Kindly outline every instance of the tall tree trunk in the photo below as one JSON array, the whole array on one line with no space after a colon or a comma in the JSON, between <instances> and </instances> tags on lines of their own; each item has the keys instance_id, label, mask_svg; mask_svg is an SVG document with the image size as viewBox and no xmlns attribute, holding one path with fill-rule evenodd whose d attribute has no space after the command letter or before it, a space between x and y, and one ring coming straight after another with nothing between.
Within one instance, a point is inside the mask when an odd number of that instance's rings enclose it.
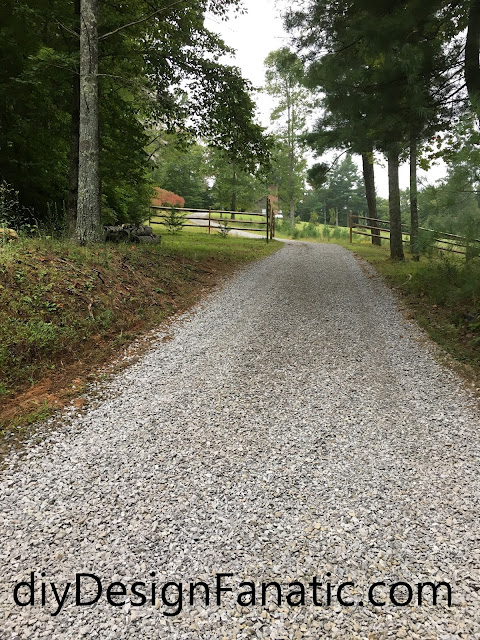
<instances>
[{"instance_id":1,"label":"tall tree trunk","mask_svg":"<svg viewBox=\"0 0 480 640\"><path fill-rule=\"evenodd\" d=\"M293 230L295 223L295 207L293 189L294 157L294 140L293 136L294 126L294 108L289 86L287 86L286 96L287 104L287 140L289 164L288 183L288 193L289 215L290 226Z\"/></svg>"},{"instance_id":2,"label":"tall tree trunk","mask_svg":"<svg viewBox=\"0 0 480 640\"><path fill-rule=\"evenodd\" d=\"M75 235L76 242L81 245L101 241L103 237L101 218L101 203L99 165L99 110L98 87L98 26L99 0L81 0L80 31L80 107L78 195L77 216Z\"/></svg>"},{"instance_id":3,"label":"tall tree trunk","mask_svg":"<svg viewBox=\"0 0 480 640\"><path fill-rule=\"evenodd\" d=\"M476 113L480 121L480 67L479 63L480 41L480 0L470 0L470 5L468 19L468 27L465 50L465 79L471 104Z\"/></svg>"},{"instance_id":4,"label":"tall tree trunk","mask_svg":"<svg viewBox=\"0 0 480 640\"><path fill-rule=\"evenodd\" d=\"M237 203L237 179L236 166L235 161L233 161L232 168L232 192L231 207L231 211L236 211ZM232 221L235 219L235 215L232 212L231 217Z\"/></svg>"},{"instance_id":5,"label":"tall tree trunk","mask_svg":"<svg viewBox=\"0 0 480 640\"><path fill-rule=\"evenodd\" d=\"M73 237L75 230L77 211L78 187L79 140L79 120L80 98L80 80L78 67L73 74L72 85L71 119L70 134L69 157L69 182L65 223L65 235L69 238ZM79 28L80 4L80 0L74 0L73 5L77 28ZM75 40L74 46L78 47L78 40Z\"/></svg>"},{"instance_id":6,"label":"tall tree trunk","mask_svg":"<svg viewBox=\"0 0 480 640\"><path fill-rule=\"evenodd\" d=\"M412 256L415 261L419 261L419 250L418 237L419 233L418 226L418 198L417 175L417 151L418 147L416 137L412 134L410 142L410 204L411 226L410 245Z\"/></svg>"},{"instance_id":7,"label":"tall tree trunk","mask_svg":"<svg viewBox=\"0 0 480 640\"><path fill-rule=\"evenodd\" d=\"M378 227L379 225L377 221L377 209L374 168L372 151L362 153L363 174L368 211L369 219L368 223L370 227ZM371 229L372 243L374 245L381 246L380 230L376 229Z\"/></svg>"},{"instance_id":8,"label":"tall tree trunk","mask_svg":"<svg viewBox=\"0 0 480 640\"><path fill-rule=\"evenodd\" d=\"M390 233L390 254L392 259L399 260L404 260L402 236L401 215L399 179L399 154L398 149L394 147L388 151L388 170L389 192L389 211Z\"/></svg>"},{"instance_id":9,"label":"tall tree trunk","mask_svg":"<svg viewBox=\"0 0 480 640\"><path fill-rule=\"evenodd\" d=\"M73 237L75 230L77 215L78 185L79 149L79 134L80 112L80 79L79 74L77 71L73 77L72 90L71 125L70 132L69 167L69 187L68 192L65 233L69 238Z\"/></svg>"}]
</instances>

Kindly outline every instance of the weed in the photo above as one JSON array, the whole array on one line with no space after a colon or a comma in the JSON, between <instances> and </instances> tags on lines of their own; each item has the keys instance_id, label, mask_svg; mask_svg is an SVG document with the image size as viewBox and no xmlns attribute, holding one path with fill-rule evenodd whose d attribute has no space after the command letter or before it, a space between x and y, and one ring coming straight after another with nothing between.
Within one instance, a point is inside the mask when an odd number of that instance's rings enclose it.
<instances>
[{"instance_id":1,"label":"weed","mask_svg":"<svg viewBox=\"0 0 480 640\"><path fill-rule=\"evenodd\" d=\"M10 429L21 430L28 426L46 419L53 413L53 410L45 399L39 408L29 413L23 415L13 421L9 426Z\"/></svg>"},{"instance_id":2,"label":"weed","mask_svg":"<svg viewBox=\"0 0 480 640\"><path fill-rule=\"evenodd\" d=\"M10 394L11 392L11 391L4 383L0 383L0 396L5 396Z\"/></svg>"}]
</instances>

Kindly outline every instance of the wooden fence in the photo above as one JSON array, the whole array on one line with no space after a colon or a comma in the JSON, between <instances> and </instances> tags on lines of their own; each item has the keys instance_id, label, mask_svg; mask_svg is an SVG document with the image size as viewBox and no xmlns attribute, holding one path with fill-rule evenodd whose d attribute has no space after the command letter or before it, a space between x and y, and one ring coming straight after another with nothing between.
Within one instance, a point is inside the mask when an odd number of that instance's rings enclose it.
<instances>
[{"instance_id":1,"label":"wooden fence","mask_svg":"<svg viewBox=\"0 0 480 640\"><path fill-rule=\"evenodd\" d=\"M451 252L467 256L480 255L480 240L476 239L470 239L464 236L457 235L438 231L426 228L419 227L420 234L427 234L428 242L438 250ZM390 236L389 221L369 218L364 216L355 215L350 212L350 243L353 243L353 235L360 235L370 237L375 237L381 240L390 240ZM405 244L410 244L410 230L409 225L402 223L402 242ZM376 232L374 235L372 231Z\"/></svg>"},{"instance_id":2,"label":"wooden fence","mask_svg":"<svg viewBox=\"0 0 480 640\"><path fill-rule=\"evenodd\" d=\"M227 230L252 231L260 231L264 233L267 242L275 236L275 217L269 202L266 213L204 209L184 208L180 208L174 207L174 211L182 215L184 222L182 227L198 227L208 229L209 234L214 230L221 231L223 225L227 225ZM149 224L165 224L167 218L172 211L172 207L151 205L150 210ZM247 220L242 218L245 216L260 218L260 220ZM158 220L152 220L152 211Z\"/></svg>"}]
</instances>

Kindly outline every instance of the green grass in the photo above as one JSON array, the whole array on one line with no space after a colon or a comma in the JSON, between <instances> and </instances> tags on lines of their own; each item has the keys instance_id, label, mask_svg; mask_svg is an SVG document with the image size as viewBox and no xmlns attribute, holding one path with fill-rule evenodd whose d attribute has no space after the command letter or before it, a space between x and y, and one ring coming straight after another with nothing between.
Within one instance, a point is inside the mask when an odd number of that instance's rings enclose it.
<instances>
[{"instance_id":1,"label":"green grass","mask_svg":"<svg viewBox=\"0 0 480 640\"><path fill-rule=\"evenodd\" d=\"M194 260L201 259L215 260L219 259L230 264L244 263L265 257L281 248L280 244L273 241L268 243L259 240L234 236L228 236L224 238L219 234L198 233L196 228L192 234L189 229L176 234L166 234L162 236L162 251L172 255L185 256Z\"/></svg>"},{"instance_id":2,"label":"green grass","mask_svg":"<svg viewBox=\"0 0 480 640\"><path fill-rule=\"evenodd\" d=\"M227 217L220 218L220 214L216 214L212 214L211 220L217 223L224 221L231 227L238 227L248 231L252 228L262 228L266 225L255 224L263 221L266 219L255 216L239 213L235 213L235 221ZM162 234L168 232L167 229L163 223L163 217L153 216L149 219L153 229ZM188 231L199 232L208 234L208 227L198 226L199 227L189 226L183 230ZM216 235L219 233L217 229L212 226L212 234ZM148 220L143 223L145 224L149 224ZM260 235L266 235L263 231Z\"/></svg>"},{"instance_id":3,"label":"green grass","mask_svg":"<svg viewBox=\"0 0 480 640\"><path fill-rule=\"evenodd\" d=\"M111 244L82 247L52 239L26 239L0 247L0 400L4 407L12 403L19 392L24 392L37 383L57 376L68 367L77 367L76 363L101 364L141 330L157 325L170 315L188 308L208 286L212 286L218 277L232 272L235 267L266 256L281 248L280 243L266 243L259 240L183 231L176 235L165 234L160 245ZM0 429L5 424L0 415Z\"/></svg>"}]
</instances>

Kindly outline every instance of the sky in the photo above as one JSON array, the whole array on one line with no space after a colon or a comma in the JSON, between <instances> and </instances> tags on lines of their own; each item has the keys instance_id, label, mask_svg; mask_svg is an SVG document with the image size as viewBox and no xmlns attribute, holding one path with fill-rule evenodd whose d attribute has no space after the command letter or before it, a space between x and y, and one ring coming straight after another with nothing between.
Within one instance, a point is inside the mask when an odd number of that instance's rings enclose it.
<instances>
[{"instance_id":1,"label":"sky","mask_svg":"<svg viewBox=\"0 0 480 640\"><path fill-rule=\"evenodd\" d=\"M246 11L242 16L231 11L226 22L216 18L207 18L206 25L209 29L220 34L227 45L236 50L235 55L224 60L230 64L234 64L240 68L244 77L252 82L254 86L259 88L263 86L265 70L263 62L270 51L289 45L290 38L284 30L281 15L281 7L285 5L285 0L243 0L243 5ZM255 99L258 109L258 118L263 126L268 126L270 113L275 106L275 100L264 93L255 93ZM379 157L375 168L377 192L381 197L388 198L388 177L385 159ZM419 169L419 179L432 183L445 176L445 167L439 166L432 169L427 173ZM400 186L403 190L409 186L409 165L403 165L400 169ZM361 168L361 159L356 157L357 165ZM337 154L332 154L327 159L332 158ZM309 159L310 164L317 160Z\"/></svg>"}]
</instances>

